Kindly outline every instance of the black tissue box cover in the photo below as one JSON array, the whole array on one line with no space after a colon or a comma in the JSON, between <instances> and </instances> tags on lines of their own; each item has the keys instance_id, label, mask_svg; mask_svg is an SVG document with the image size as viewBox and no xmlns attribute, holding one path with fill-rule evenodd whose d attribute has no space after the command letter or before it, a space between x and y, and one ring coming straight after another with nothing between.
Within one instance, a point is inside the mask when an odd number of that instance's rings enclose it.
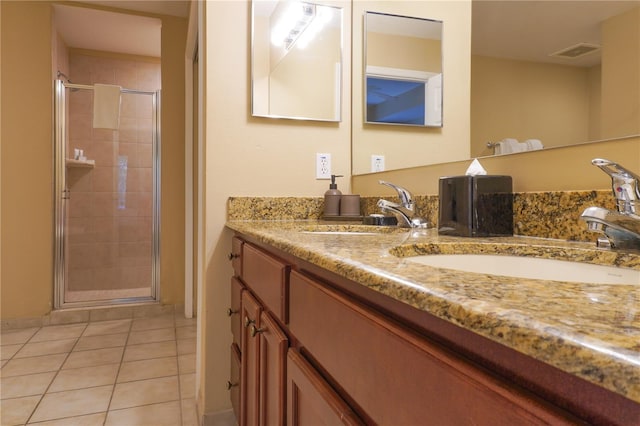
<instances>
[{"instance_id":1,"label":"black tissue box cover","mask_svg":"<svg viewBox=\"0 0 640 426\"><path fill-rule=\"evenodd\" d=\"M491 175L471 176L464 176L441 177L439 183L439 209L438 232L442 235L447 235L468 237L513 236L513 205L512 178L508 176Z\"/></svg>"}]
</instances>

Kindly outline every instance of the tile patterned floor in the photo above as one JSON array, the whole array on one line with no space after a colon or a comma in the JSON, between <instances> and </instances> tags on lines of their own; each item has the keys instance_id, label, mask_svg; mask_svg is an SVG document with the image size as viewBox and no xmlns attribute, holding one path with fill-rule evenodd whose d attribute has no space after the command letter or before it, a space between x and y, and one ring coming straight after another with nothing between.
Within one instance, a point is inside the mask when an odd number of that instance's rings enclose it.
<instances>
[{"instance_id":1,"label":"tile patterned floor","mask_svg":"<svg viewBox=\"0 0 640 426\"><path fill-rule=\"evenodd\" d=\"M196 326L195 319L187 319L170 314L154 317L104 321L66 325L59 325L3 331L0 337L1 360L0 377L0 425L5 426L35 424L43 426L103 426L188 426L197 425L195 406L195 370Z\"/></svg>"}]
</instances>

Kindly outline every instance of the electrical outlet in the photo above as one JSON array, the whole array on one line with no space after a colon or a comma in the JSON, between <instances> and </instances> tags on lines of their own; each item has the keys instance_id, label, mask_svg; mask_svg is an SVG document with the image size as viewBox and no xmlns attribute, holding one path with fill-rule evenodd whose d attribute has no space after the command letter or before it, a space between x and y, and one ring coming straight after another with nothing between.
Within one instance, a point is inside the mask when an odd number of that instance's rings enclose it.
<instances>
[{"instance_id":1,"label":"electrical outlet","mask_svg":"<svg viewBox=\"0 0 640 426\"><path fill-rule=\"evenodd\" d=\"M316 153L316 179L331 179L331 154L327 153Z\"/></svg>"},{"instance_id":2,"label":"electrical outlet","mask_svg":"<svg viewBox=\"0 0 640 426\"><path fill-rule=\"evenodd\" d=\"M371 158L371 172L381 172L385 170L385 159L384 155L372 155Z\"/></svg>"}]
</instances>

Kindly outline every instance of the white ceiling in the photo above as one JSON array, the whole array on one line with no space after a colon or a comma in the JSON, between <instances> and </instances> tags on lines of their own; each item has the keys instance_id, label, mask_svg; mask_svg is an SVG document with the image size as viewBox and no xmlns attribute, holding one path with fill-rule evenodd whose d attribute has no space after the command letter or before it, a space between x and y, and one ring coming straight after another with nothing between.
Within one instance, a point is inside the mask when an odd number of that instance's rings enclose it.
<instances>
[{"instance_id":1,"label":"white ceiling","mask_svg":"<svg viewBox=\"0 0 640 426\"><path fill-rule=\"evenodd\" d=\"M54 9L54 15L57 29L68 47L155 57L161 57L161 20L157 18L74 6L55 4ZM141 12L182 17L188 17L190 1L155 1L149 0L141 1L137 0L133 1L109 0L104 1L92 0L82 0L87 3Z\"/></svg>"},{"instance_id":2,"label":"white ceiling","mask_svg":"<svg viewBox=\"0 0 640 426\"><path fill-rule=\"evenodd\" d=\"M571 60L549 57L552 53L579 43L600 44L599 24L604 20L635 7L640 7L640 0L473 0L472 11L472 50L474 54L517 59L561 63L582 66L592 66L600 61L598 52ZM56 17L62 37L70 47L110 51L158 57L160 53L159 20L150 18L78 7L55 5ZM188 17L190 1L122 0L84 0L82 2L150 13Z\"/></svg>"},{"instance_id":3,"label":"white ceiling","mask_svg":"<svg viewBox=\"0 0 640 426\"><path fill-rule=\"evenodd\" d=\"M472 53L480 55L582 66L591 66L600 62L599 51L574 59L553 58L548 55L580 43L601 44L600 23L611 17L640 6L640 0L619 1L615 0L555 0L550 1L532 0L473 0L472 11Z\"/></svg>"}]
</instances>

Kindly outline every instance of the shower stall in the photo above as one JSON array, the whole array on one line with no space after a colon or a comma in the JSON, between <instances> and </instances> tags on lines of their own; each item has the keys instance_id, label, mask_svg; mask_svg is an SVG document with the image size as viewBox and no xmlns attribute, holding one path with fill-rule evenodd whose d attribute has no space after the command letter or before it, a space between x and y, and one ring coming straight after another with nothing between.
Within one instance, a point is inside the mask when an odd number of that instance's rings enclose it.
<instances>
[{"instance_id":1,"label":"shower stall","mask_svg":"<svg viewBox=\"0 0 640 426\"><path fill-rule=\"evenodd\" d=\"M96 102L103 102L103 98L98 99L98 89L103 90L105 85L74 84L60 79L55 81L54 187L55 225L54 304L56 309L159 301L160 161L160 91L150 91L127 89L115 86L117 101L114 126L96 125Z\"/></svg>"}]
</instances>

